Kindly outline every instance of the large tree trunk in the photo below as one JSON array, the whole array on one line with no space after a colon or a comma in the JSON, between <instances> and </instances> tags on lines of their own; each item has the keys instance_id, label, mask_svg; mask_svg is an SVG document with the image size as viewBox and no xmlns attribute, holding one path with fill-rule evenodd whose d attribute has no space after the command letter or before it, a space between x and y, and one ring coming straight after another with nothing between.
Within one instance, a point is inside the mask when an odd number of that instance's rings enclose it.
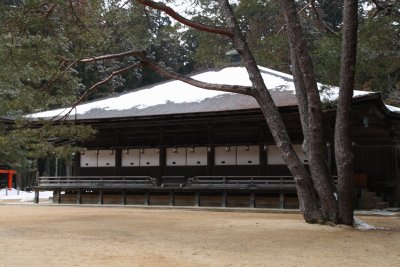
<instances>
[{"instance_id":1,"label":"large tree trunk","mask_svg":"<svg viewBox=\"0 0 400 267\"><path fill-rule=\"evenodd\" d=\"M256 63L241 33L237 22L230 5L227 0L220 0L220 4L227 22L228 26L234 33L232 40L235 47L241 57L242 61L248 72L254 88L254 92L252 94L258 102L279 150L284 160L292 174L296 183L297 190L300 204L300 208L306 221L310 223L318 223L322 222L321 212L318 207L318 200L312 185L312 181L310 176L302 163L299 159L293 148L285 126L281 118L281 116L268 90L265 85Z\"/></svg>"},{"instance_id":2,"label":"large tree trunk","mask_svg":"<svg viewBox=\"0 0 400 267\"><path fill-rule=\"evenodd\" d=\"M293 0L283 0L288 34L294 60L293 64L295 67L293 72L302 71L294 75L295 78L301 76L304 84L304 88L297 88L297 92L306 89L307 103L304 103L304 100L298 97L300 110L304 110L304 105L308 104L308 133L309 137L308 144L308 154L312 179L316 190L320 199L322 211L325 219L333 223L337 223L337 203L334 194L335 190L326 159L326 143L323 134L323 120L322 107L320 99L319 92L316 81L312 62L297 14L296 7Z\"/></svg>"},{"instance_id":3,"label":"large tree trunk","mask_svg":"<svg viewBox=\"0 0 400 267\"><path fill-rule=\"evenodd\" d=\"M354 190L353 157L351 140L350 136L351 116L351 108L355 75L356 54L357 42L358 14L358 0L344 0L343 25L342 49L341 60L340 83L339 97L337 110L335 130L335 150L336 162L338 173L338 201L339 223L349 225L353 225L354 197Z\"/></svg>"},{"instance_id":4,"label":"large tree trunk","mask_svg":"<svg viewBox=\"0 0 400 267\"><path fill-rule=\"evenodd\" d=\"M275 105L271 104L272 99L271 99L267 90L263 90L255 93L254 96L259 104L262 111L279 150L287 166L294 178L300 206L300 209L307 223L323 223L325 220L320 211L318 203L318 198L313 186L311 177L298 157L292 146L284 124Z\"/></svg>"}]
</instances>

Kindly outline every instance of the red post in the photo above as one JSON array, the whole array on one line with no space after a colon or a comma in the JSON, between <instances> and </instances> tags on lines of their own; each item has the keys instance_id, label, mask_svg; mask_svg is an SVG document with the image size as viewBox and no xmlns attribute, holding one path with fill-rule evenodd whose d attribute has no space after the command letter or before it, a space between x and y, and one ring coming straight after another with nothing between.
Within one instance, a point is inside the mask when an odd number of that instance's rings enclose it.
<instances>
[{"instance_id":1,"label":"red post","mask_svg":"<svg viewBox=\"0 0 400 267\"><path fill-rule=\"evenodd\" d=\"M12 187L12 182L13 174L16 174L16 171L14 170L1 170L0 168L0 173L7 174L8 178L8 189L10 189L11 191Z\"/></svg>"},{"instance_id":2,"label":"red post","mask_svg":"<svg viewBox=\"0 0 400 267\"><path fill-rule=\"evenodd\" d=\"M12 182L13 174L10 170L8 173L8 187L10 191L12 188Z\"/></svg>"}]
</instances>

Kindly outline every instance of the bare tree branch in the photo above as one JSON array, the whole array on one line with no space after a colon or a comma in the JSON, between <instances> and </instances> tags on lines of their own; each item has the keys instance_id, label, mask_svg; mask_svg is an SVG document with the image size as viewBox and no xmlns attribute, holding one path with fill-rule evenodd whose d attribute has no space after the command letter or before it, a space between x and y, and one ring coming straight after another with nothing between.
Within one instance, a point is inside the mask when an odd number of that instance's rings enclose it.
<instances>
[{"instance_id":1,"label":"bare tree branch","mask_svg":"<svg viewBox=\"0 0 400 267\"><path fill-rule=\"evenodd\" d=\"M108 77L98 82L87 89L85 91L72 105L72 106L64 110L59 114L53 117L52 120L59 117L65 110L69 109L69 111L58 120L65 120L70 115L72 111L77 105L81 103L88 94L96 89L100 86L106 83L112 79L112 78L125 72L131 69L140 67L141 66L141 62L137 62L135 63L117 71L112 72Z\"/></svg>"},{"instance_id":2,"label":"bare tree branch","mask_svg":"<svg viewBox=\"0 0 400 267\"><path fill-rule=\"evenodd\" d=\"M57 69L52 76L49 82L44 88L44 90L45 90L49 89L52 85L62 77L64 76L66 72L72 68L72 66L76 64L78 62L76 61L75 61L71 63L57 76L56 77L57 72L58 72L62 69L66 62L67 61L62 61L58 68Z\"/></svg>"},{"instance_id":3,"label":"bare tree branch","mask_svg":"<svg viewBox=\"0 0 400 267\"><path fill-rule=\"evenodd\" d=\"M298 11L297 15L301 14L305 9L311 5L313 1L311 1L308 3L302 8ZM287 24L284 24L281 28L277 33L277 35L281 33L287 26Z\"/></svg>"},{"instance_id":4,"label":"bare tree branch","mask_svg":"<svg viewBox=\"0 0 400 267\"><path fill-rule=\"evenodd\" d=\"M328 25L321 17L319 13L319 11L316 7L315 4L315 0L313 0L310 2L313 9L316 17L318 20L329 32L334 33L336 32L331 28Z\"/></svg>"},{"instance_id":5,"label":"bare tree branch","mask_svg":"<svg viewBox=\"0 0 400 267\"><path fill-rule=\"evenodd\" d=\"M380 13L385 11L385 15L390 15L390 14L400 17L400 12L394 8L393 9L393 4L376 0L371 0L371 1L376 7L376 9L372 15L372 17L374 17L378 15Z\"/></svg>"},{"instance_id":6,"label":"bare tree branch","mask_svg":"<svg viewBox=\"0 0 400 267\"><path fill-rule=\"evenodd\" d=\"M91 32L90 30L81 19L78 14L73 4L72 0L70 0L68 1L72 12L74 15L74 16L83 27L90 32Z\"/></svg>"},{"instance_id":7,"label":"bare tree branch","mask_svg":"<svg viewBox=\"0 0 400 267\"><path fill-rule=\"evenodd\" d=\"M253 87L249 86L230 85L222 84L215 84L199 81L183 75L170 71L163 67L162 67L150 59L145 57L140 57L139 60L141 60L142 64L147 67L153 70L163 76L167 78L178 80L197 87L210 90L221 91L241 94L248 95L252 96Z\"/></svg>"},{"instance_id":8,"label":"bare tree branch","mask_svg":"<svg viewBox=\"0 0 400 267\"><path fill-rule=\"evenodd\" d=\"M311 6L316 16L316 17L320 22L329 32L334 33L335 33L335 31L327 25L327 23L320 17L319 12L316 7L315 4L315 0L312 0L308 3L296 13L298 14L296 15L300 15L306 9L310 6ZM282 32L287 26L287 24L286 24L281 27L281 29L276 33L278 34Z\"/></svg>"},{"instance_id":9,"label":"bare tree branch","mask_svg":"<svg viewBox=\"0 0 400 267\"><path fill-rule=\"evenodd\" d=\"M45 11L43 13L43 17L47 18L51 16L50 15L54 12L55 8L57 5L58 4L53 4L48 7L47 6L47 3L46 6L47 7Z\"/></svg>"},{"instance_id":10,"label":"bare tree branch","mask_svg":"<svg viewBox=\"0 0 400 267\"><path fill-rule=\"evenodd\" d=\"M184 17L179 14L173 9L162 3L149 0L135 0L138 2L143 5L156 9L160 10L164 12L176 20L182 23L183 24L195 29L200 30L205 32L214 33L226 36L230 38L234 37L233 36L233 32L230 30L226 28L215 27L206 25L198 22L195 22Z\"/></svg>"},{"instance_id":11,"label":"bare tree branch","mask_svg":"<svg viewBox=\"0 0 400 267\"><path fill-rule=\"evenodd\" d=\"M142 50L131 50L129 51L123 52L121 53L111 54L94 57L85 57L78 60L77 61L77 62L84 63L88 63L98 61L107 60L124 57L129 56L140 56L145 55L145 52Z\"/></svg>"}]
</instances>

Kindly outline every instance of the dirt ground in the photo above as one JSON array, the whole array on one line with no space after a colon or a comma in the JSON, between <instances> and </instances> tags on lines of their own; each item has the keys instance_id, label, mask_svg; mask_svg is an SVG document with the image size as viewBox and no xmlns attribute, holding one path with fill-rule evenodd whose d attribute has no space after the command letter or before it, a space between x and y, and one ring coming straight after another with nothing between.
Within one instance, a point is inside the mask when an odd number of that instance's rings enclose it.
<instances>
[{"instance_id":1,"label":"dirt ground","mask_svg":"<svg viewBox=\"0 0 400 267\"><path fill-rule=\"evenodd\" d=\"M145 209L122 207L49 206L48 205L0 205L0 266L178 266L363 266L400 266L400 217L359 217L366 222L386 229L362 231L347 227L334 227L305 224L300 215L246 212L224 212L164 209Z\"/></svg>"}]
</instances>

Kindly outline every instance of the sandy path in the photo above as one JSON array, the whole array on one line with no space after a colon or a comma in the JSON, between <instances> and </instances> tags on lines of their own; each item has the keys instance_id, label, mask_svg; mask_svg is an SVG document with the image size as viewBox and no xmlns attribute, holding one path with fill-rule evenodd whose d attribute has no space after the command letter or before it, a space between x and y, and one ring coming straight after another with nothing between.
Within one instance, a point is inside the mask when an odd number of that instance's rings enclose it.
<instances>
[{"instance_id":1,"label":"sandy path","mask_svg":"<svg viewBox=\"0 0 400 267\"><path fill-rule=\"evenodd\" d=\"M85 207L14 205L0 205L0 266L7 266L400 266L400 217L362 217L363 220L373 225L389 228L384 230L361 231L345 227L333 227L305 224L299 215L287 214L220 212L177 210L161 210L111 207Z\"/></svg>"}]
</instances>

